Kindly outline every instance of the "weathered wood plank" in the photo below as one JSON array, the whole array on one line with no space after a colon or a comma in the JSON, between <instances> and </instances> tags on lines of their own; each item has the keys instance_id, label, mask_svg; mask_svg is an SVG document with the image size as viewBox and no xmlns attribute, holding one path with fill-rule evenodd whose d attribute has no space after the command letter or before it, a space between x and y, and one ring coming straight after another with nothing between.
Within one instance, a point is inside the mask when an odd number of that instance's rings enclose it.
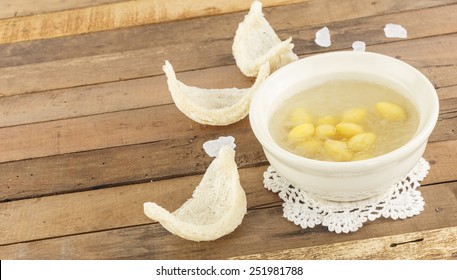
<instances>
[{"instance_id":1,"label":"weathered wood plank","mask_svg":"<svg viewBox=\"0 0 457 280\"><path fill-rule=\"evenodd\" d=\"M424 158L430 163L431 167L430 171L422 184L433 184L441 182L454 181L457 179L457 173L455 168L457 165L457 161L452 158L457 156L457 152L453 152L452 150L456 150L457 146L457 140L450 141L429 143L426 150L424 154Z\"/></svg>"},{"instance_id":2,"label":"weathered wood plank","mask_svg":"<svg viewBox=\"0 0 457 280\"><path fill-rule=\"evenodd\" d=\"M421 192L426 202L425 210L418 216L404 220L381 219L366 223L357 233L347 234L337 234L328 232L322 227L303 230L282 217L282 207L278 205L270 208L259 208L249 211L240 227L230 235L212 242L202 242L198 243L187 241L172 235L156 223L78 235L0 246L0 259L7 259L166 259L216 259L298 248L360 240L457 226L457 182L422 188ZM135 186L118 192L120 188L100 191L97 192L111 192L112 198L107 201L100 199L93 205L77 204L76 200L68 200L69 205L61 205L59 209L66 212L65 208L75 207L75 211L70 210L69 216L61 216L55 211L48 221L42 217L35 217L35 222L26 227L30 232L33 227L47 231L52 227L51 235L65 228L75 232L86 231L106 222L116 220L116 216L121 215L118 219L126 220L125 216L143 221L143 214L137 204L143 202L135 199L143 196ZM259 185L260 181L258 176L252 176L253 182L244 182L245 187L251 190L248 195L248 202L253 195L265 194L264 198L273 198L268 192ZM157 202L168 205L177 205L169 195L169 188L158 188L165 199ZM94 200L88 195L98 191L87 193L78 193L87 200ZM37 225L45 221L50 223L52 219L56 222L46 227ZM30 210L41 201L35 199L35 203L29 203ZM30 211L22 215L33 215ZM178 188L183 184L177 184Z\"/></svg>"},{"instance_id":3,"label":"weathered wood plank","mask_svg":"<svg viewBox=\"0 0 457 280\"><path fill-rule=\"evenodd\" d=\"M194 136L210 133L215 134L226 134L241 129L249 127L249 122L247 118L233 125L221 127L211 127L201 125L189 119L173 105L165 105L156 107L111 113L107 114L27 125L8 127L0 129L3 136L0 142L0 162L19 160L61 154L119 146L143 143ZM174 122L172 126L168 125L171 118Z\"/></svg>"},{"instance_id":4,"label":"weathered wood plank","mask_svg":"<svg viewBox=\"0 0 457 280\"><path fill-rule=\"evenodd\" d=\"M212 132L202 135L195 135L185 138L174 139L137 145L110 148L92 151L4 163L0 165L0 187L2 191L0 195L0 201L21 199L30 197L77 191L108 186L163 179L203 173L210 162L210 158L205 155L202 149L202 145L205 141L216 138L222 134ZM429 184L457 180L455 169L457 165L457 140L429 143L424 156L431 163L432 168L424 183ZM238 145L236 160L240 168L267 163L260 145L248 127L235 130L226 133L234 136Z\"/></svg>"},{"instance_id":5,"label":"weathered wood plank","mask_svg":"<svg viewBox=\"0 0 457 280\"><path fill-rule=\"evenodd\" d=\"M457 80L457 65L453 62L451 60L449 64L444 64L440 66L432 67L428 67L420 69L432 82L435 86L436 87L442 87L446 86L446 81L451 80Z\"/></svg>"},{"instance_id":6,"label":"weathered wood plank","mask_svg":"<svg viewBox=\"0 0 457 280\"><path fill-rule=\"evenodd\" d=\"M274 260L279 259L284 260L337 259L389 260L398 259L406 259L413 260L424 259L428 260L433 259L457 259L457 227L451 227L439 229L375 238L309 247L305 248L298 248L237 257L232 259L251 259Z\"/></svg>"},{"instance_id":7,"label":"weathered wood plank","mask_svg":"<svg viewBox=\"0 0 457 280\"><path fill-rule=\"evenodd\" d=\"M116 228L152 223L143 213L143 203L149 201L159 202L164 207L171 210L175 210L189 198L201 179L201 175L180 178L114 188L68 194L4 203L0 203L0 216L2 216L0 244L5 244L37 239ZM257 168L240 169L241 182L248 196L249 203L247 207L252 207L277 202L279 198L262 187L262 174L266 169L265 165Z\"/></svg>"},{"instance_id":8,"label":"weathered wood plank","mask_svg":"<svg viewBox=\"0 0 457 280\"><path fill-rule=\"evenodd\" d=\"M266 163L260 146L251 133L247 119L230 127L214 128L197 125L186 118L172 105L167 91L159 68L165 55L179 53L174 64L179 70L206 69L177 74L191 84L200 83L214 87L218 80L205 81L199 75L209 73L208 78L227 76L226 68L237 74L230 53L231 27L237 24L243 13L222 16L228 23L218 37L214 37L210 28L200 28L198 24L219 22L211 18L160 25L158 29L142 27L90 35L12 44L0 46L0 63L7 61L12 64L0 70L0 76L7 80L1 90L18 89L17 84L26 83L16 94L62 88L66 89L0 98L0 109L25 102L15 110L6 110L0 125L3 138L0 142L0 159L3 153L13 161L0 164L0 183L0 196L16 201L0 202L0 244L0 258L139 258L168 259L250 257L259 256L290 258L309 247L311 258L353 258L456 258L455 242L445 249L444 245L456 239L457 213L456 148L456 58L452 55L457 39L452 13L457 12L457 5L424 9L417 8L422 5L442 5L442 2L418 1L414 4L389 0L376 2L327 0L267 9L267 16L287 15L270 20L282 38L297 33L297 49L303 56L329 50L318 48L312 43L315 30L324 23L330 27L335 42L330 50L348 48L353 40L366 40L369 50L396 56L425 72L439 89L441 101L440 119L425 155L433 166L421 190L426 202L426 209L421 215L404 221L380 220L368 223L356 233L347 235L328 233L321 227L303 230L283 219L279 198L262 188L261 175ZM159 225L145 218L140 207L145 200L154 200L173 210L188 197L210 161L201 148L203 142L223 134L233 134L237 140L237 158L243 185L247 189L250 211L242 225L231 235L211 243L195 243L182 240L170 234ZM386 21L400 23L408 28L410 39L394 41L383 37L382 28ZM204 35L194 41L188 39L191 34L174 39L166 36L166 32L187 24ZM306 25L291 23L291 19L303 19L303 8L318 7L325 11L312 17ZM158 37L162 43L142 43L140 39L128 40L141 35L140 29L154 35L153 30L162 30ZM252 81L239 74L233 79L241 85L249 85ZM423 241L386 248L391 241L395 244L410 241L414 237ZM210 54L193 60L188 56L199 52ZM338 3L343 8L332 9L322 4ZM19 75L18 69L32 72L31 76ZM90 43L86 49L82 47L83 36ZM377 254L369 254L368 246L377 249ZM170 118L177 122L171 127L166 125ZM341 246L355 251L349 253L337 248ZM147 182L152 179L161 181L131 185L135 182ZM30 83L26 78L45 78ZM44 50L41 54L26 55L37 50ZM176 44L168 49L166 45L167 40ZM98 50L95 39L103 39ZM232 78L222 81L231 86ZM125 77L136 80L116 81ZM147 69L146 62L153 66L153 70ZM39 83L56 83L50 87ZM124 50L127 60L121 60ZM138 98L127 105L120 104ZM147 51L160 53L150 56ZM57 67L59 59L64 67ZM403 12L395 9L415 10ZM391 5L391 10L381 9ZM371 18L361 18L363 13ZM413 232L424 234L417 237Z\"/></svg>"},{"instance_id":9,"label":"weathered wood plank","mask_svg":"<svg viewBox=\"0 0 457 280\"><path fill-rule=\"evenodd\" d=\"M203 174L212 159L201 149L204 142L219 137L220 133L209 132L184 138L166 140L138 145L125 146L57 156L18 161L1 164L0 181L0 201L21 199L27 197L34 197L110 186L160 180L194 174ZM240 168L264 164L266 163L262 149L249 128L235 130L230 132L236 139L237 147L236 162Z\"/></svg>"},{"instance_id":10,"label":"weathered wood plank","mask_svg":"<svg viewBox=\"0 0 457 280\"><path fill-rule=\"evenodd\" d=\"M162 74L161 68L164 60L170 59L177 71L182 71L235 64L230 50L234 31L229 36L219 37L215 33L214 38L204 42L190 39L184 42L163 46L158 45L123 52L105 53L83 57L71 58L0 69L0 82L1 94L9 95L62 88L158 75ZM418 54L429 54L439 47L442 51L436 54L440 56L440 61L452 66L456 57L451 56L456 35L418 40L404 40L392 45L381 44L394 41L384 37L382 26L387 22L394 21L402 23L408 28L411 39L450 33L457 31L457 20L454 16L457 11L457 4L446 7L414 11L376 17L370 17L333 23L334 43L329 50L335 50L349 48L354 40L364 38L369 45L368 50L399 56L417 67L432 66L421 62L430 62L426 56L417 57L412 50L418 48ZM327 50L314 45L314 32L321 26L312 26L287 28L287 23L298 20L288 16L284 20L285 30L279 32L282 38L293 36L297 54L307 54ZM424 18L422 24L427 24L427 28L417 24L415 18ZM372 48L375 43L381 45ZM71 52L78 52L74 47ZM423 43L418 46L414 45L419 42ZM19 79L23 83L16 83Z\"/></svg>"},{"instance_id":11,"label":"weathered wood plank","mask_svg":"<svg viewBox=\"0 0 457 280\"><path fill-rule=\"evenodd\" d=\"M80 0L76 1L72 0L2 0L2 5L0 11L0 19L16 17L30 16L30 15L60 11L78 8L88 7L103 4L125 1L126 0Z\"/></svg>"},{"instance_id":12,"label":"weathered wood plank","mask_svg":"<svg viewBox=\"0 0 457 280\"><path fill-rule=\"evenodd\" d=\"M87 7L69 10L16 18L16 17L0 20L0 43L6 43L51 38L109 30L169 21L186 19L195 17L221 14L249 9L250 1L234 0L226 2L217 2L209 0L201 1L177 0L168 1L154 0L135 0ZM299 2L307 0L263 0L264 6L274 6Z\"/></svg>"},{"instance_id":13,"label":"weathered wood plank","mask_svg":"<svg viewBox=\"0 0 457 280\"><path fill-rule=\"evenodd\" d=\"M16 140L19 134L21 137L27 136L27 132L35 134L39 131L43 131L40 129L47 128L44 130L52 134L53 133L59 133L59 130L55 130L56 127L53 128L53 124L58 126L58 128L68 129L69 127L64 124L77 123L81 121L80 119L76 120L64 120L61 126L56 123L47 123L39 124L33 129L29 128L31 127L22 126L11 128L7 128L12 131L9 138L4 140L8 143L16 145ZM448 139L454 139L456 131L451 129L456 126L451 124L455 118L452 118L453 106L456 102L451 99L447 99L444 103L442 101L442 106L444 105L448 106L446 110L452 114L450 116L448 112L448 117L444 118L444 122L439 122L437 126L436 133L433 134L431 140L434 141L440 141ZM6 148L7 152L5 153L6 157L3 161L23 159L26 157L25 153L21 156L17 157L18 156L7 156L13 154L18 153L14 149ZM54 152L48 153L47 152L40 154L36 154L32 153L31 155L32 157L52 155L55 154L68 152L72 152L76 151L71 149L59 151L59 147L54 147ZM425 62L419 62L423 67L427 67L427 63L431 64L435 59L439 62L445 58L438 57L438 58L432 58ZM25 120L28 114L24 106L21 112L20 119ZM51 135L46 138L41 140L45 141L48 145L53 145L53 142L49 142L50 139L54 139L55 137ZM74 116L80 114L79 108L77 105L73 111ZM426 49L427 44L415 41L415 45L424 46L424 49ZM416 49L414 53L419 53L418 57L423 53L425 58L425 51L421 52ZM447 85L452 81L456 79L448 78L445 80ZM33 144L35 149L41 146L35 145L34 141L30 140L29 144ZM397 42L399 43L389 44L390 45L401 45L407 42ZM196 76L202 73L195 72L191 74L194 74L187 77ZM34 147L28 147L29 151L19 151L19 153L23 152L28 153ZM219 80L223 79L223 73L219 73ZM63 110L60 111L66 111L66 109L71 108L66 106L62 106ZM143 109L141 110L151 111L154 109L149 108ZM399 46L394 47L400 51L403 49ZM104 118L102 116L98 116L95 120L99 119L100 120ZM239 78L242 82L246 82L247 80L243 78ZM104 146L99 146L91 147L91 148L95 148L106 147ZM161 83L162 87L161 91L166 89L163 89L164 81ZM9 114L8 110L5 110L4 114ZM133 144L135 143L127 142L123 144ZM43 112L51 112L53 111L43 110ZM125 112L123 112L118 114L129 114ZM231 71L236 71L232 66ZM450 72L454 73L456 71L450 71L453 69L449 69ZM8 116L4 119L8 122ZM443 67L435 67L439 69L443 68ZM46 102L42 105L47 106ZM70 133L69 136L71 138L73 137ZM148 141L148 138L142 141ZM27 141L26 143L22 143L27 146ZM31 138L37 137L36 135ZM429 39L423 39L427 41ZM426 70L431 68L425 68ZM168 97L168 93L164 93L167 95ZM449 67L444 67L446 69ZM96 104L101 104L97 102ZM149 139L151 141L155 141L150 139ZM68 144L65 140L64 142ZM117 143L113 145L118 145ZM8 147L8 144L5 146ZM175 112L179 114L179 112ZM202 81L202 79L199 80ZM51 97L52 100L52 94ZM135 104L135 102L132 103Z\"/></svg>"},{"instance_id":14,"label":"weathered wood plank","mask_svg":"<svg viewBox=\"0 0 457 280\"><path fill-rule=\"evenodd\" d=\"M449 139L457 137L457 121L456 123L457 116L457 112L456 108L457 104L457 99L451 99L440 100L440 110L439 119L436 125L432 134L429 138L429 141L441 141L438 139Z\"/></svg>"},{"instance_id":15,"label":"weathered wood plank","mask_svg":"<svg viewBox=\"0 0 457 280\"><path fill-rule=\"evenodd\" d=\"M170 139L182 138L205 134L229 134L233 131L249 128L248 118L229 126L216 127L204 126L189 119L176 108L174 104L110 113L99 115L24 125L0 128L3 136L0 140L0 162L4 162L63 154L91 150L127 145L138 144ZM442 116L429 140L435 141L456 140L457 133L454 129L457 125L457 118L453 117L457 103L455 99L445 99L442 103L451 113ZM174 120L173 126L168 125L170 118Z\"/></svg>"},{"instance_id":16,"label":"weathered wood plank","mask_svg":"<svg viewBox=\"0 0 457 280\"><path fill-rule=\"evenodd\" d=\"M10 126L77 117L127 110L174 103L168 90L165 75L138 79L63 89L20 95L6 96L0 99L0 127ZM242 74L236 66L228 66L184 72L179 74L179 79L188 84L206 88L229 88L233 87L244 88L250 87L253 83L253 79L248 78Z\"/></svg>"},{"instance_id":17,"label":"weathered wood plank","mask_svg":"<svg viewBox=\"0 0 457 280\"><path fill-rule=\"evenodd\" d=\"M209 163L211 159L205 155L201 148L194 150L194 146L201 147L202 139L190 143L186 141L168 143L169 147L151 148L152 153L145 155L140 153L134 154L137 150L129 151L129 147L119 148L125 152L115 150L110 162L106 157L97 157L104 154L91 155L90 161L82 162L83 157L74 156L75 161L62 162L67 156L55 159L51 158L46 161L38 160L34 171L31 167L15 168L5 168L5 174L11 175L12 179L8 184L7 191L15 191L22 195L27 195L26 191L20 191L20 182L28 184L28 192L55 192L67 184L73 184L75 188L84 189L84 184L91 187L97 182L105 183L109 180L114 183L121 183L119 176L129 176L132 171L139 179L163 176L167 177L182 176L188 174L202 173ZM72 215L88 216L84 219L78 218L83 223L94 225L99 216L90 216L94 210L90 207L100 207L100 204L90 202L101 200L111 203L116 203L116 209L122 210L124 201L119 202L118 197L126 198L125 207L138 203L133 199L158 196L157 200L173 198L176 203L184 201L190 195L184 190L175 193L173 187L195 186L201 176L197 175L173 180L167 180L136 186L142 190L131 194L128 190L135 189L135 185L113 188L98 191L53 196L0 204L0 212L3 217L0 232L12 232L3 236L7 241L0 238L0 242L16 242L9 239L16 235L17 240L24 240L24 235L30 235L40 234L43 230L47 232L55 232L55 227L48 228L49 224L62 224L62 217L69 221ZM453 153L456 141L431 143L424 156L431 162L432 167L424 183L429 184L434 184L445 181L457 180L455 169L457 157ZM259 147L254 148L248 143L256 140L241 138L237 149L239 156L237 160L239 167L266 163ZM241 177L249 195L261 190L261 173L266 169L262 166L258 168L240 169ZM19 230L15 227L10 227L11 223L34 223L42 220L46 220L43 224L39 224L33 231ZM268 204L275 201L259 201L254 197L251 207ZM130 166L129 161L142 161L142 167ZM58 208L66 208L58 211L62 216L53 217L54 211L47 211ZM107 223L117 223L123 220L114 215L115 221L106 220ZM142 193L150 187L160 191ZM136 220L130 216L126 221L133 224ZM16 216L24 213L30 213L20 219ZM135 224L117 225L112 227L123 227ZM155 162L161 158L167 158L164 162ZM165 205L171 209L177 205ZM77 203L76 207L69 207L73 203ZM78 207L82 207L82 210L74 211ZM34 215L43 215L39 219ZM29 239L40 239L36 236ZM26 170L20 174L19 170ZM139 152L145 152L144 148ZM69 229L64 227L64 231Z\"/></svg>"},{"instance_id":18,"label":"weathered wood plank","mask_svg":"<svg viewBox=\"0 0 457 280\"><path fill-rule=\"evenodd\" d=\"M0 127L12 126L26 124L100 114L174 103L167 87L165 76L161 76L93 85L20 95L7 96L0 99ZM227 88L231 87L246 88L251 86L253 81L242 74L235 65L183 72L179 74L179 79L188 84L206 88L216 87L221 88ZM455 79L447 79L442 77L440 83L442 87L437 89L440 100L457 98L457 88ZM422 72L428 75L430 70L433 66L429 68L421 68Z\"/></svg>"},{"instance_id":19,"label":"weathered wood plank","mask_svg":"<svg viewBox=\"0 0 457 280\"><path fill-rule=\"evenodd\" d=\"M0 67L9 67L35 63L80 57L144 49L160 46L168 47L172 45L190 42L204 42L232 38L238 25L242 20L246 12L242 12L212 17L207 17L190 20L172 22L165 24L149 25L111 31L91 33L83 36L73 36L45 40L29 41L0 45ZM355 28L345 21L354 18L353 24L363 30L366 26L366 19L359 22L357 18L403 12L428 7L439 6L443 4L435 1L421 1L414 4L389 0L374 2L351 0L340 1L334 0L319 0L265 9L265 13L270 23L284 38L292 36L305 40L309 37L308 45L300 47L305 49L309 46L313 51L321 49L313 43L314 32L324 24L335 21L343 21L337 27L338 29L345 28L352 29ZM447 24L446 30L452 27L452 22L447 21L447 11L444 15L431 20ZM436 12L430 11L432 17L453 6L445 8L438 8ZM345 36L361 34L353 30ZM440 25L432 23L427 29L433 28ZM418 15L427 16L423 11L417 11ZM338 5L338 9L326 8ZM376 36L380 36L382 32L376 32ZM399 20L398 16L391 20ZM386 23L381 21L380 26ZM213 32L216 27L218 32ZM41 52L35 52L38 48ZM389 20L388 16L385 21Z\"/></svg>"},{"instance_id":20,"label":"weathered wood plank","mask_svg":"<svg viewBox=\"0 0 457 280\"><path fill-rule=\"evenodd\" d=\"M453 98L457 97L457 85L447 85L443 87L437 89L437 92L439 96L440 100L448 99L449 98ZM446 83L448 83L447 81Z\"/></svg>"}]
</instances>

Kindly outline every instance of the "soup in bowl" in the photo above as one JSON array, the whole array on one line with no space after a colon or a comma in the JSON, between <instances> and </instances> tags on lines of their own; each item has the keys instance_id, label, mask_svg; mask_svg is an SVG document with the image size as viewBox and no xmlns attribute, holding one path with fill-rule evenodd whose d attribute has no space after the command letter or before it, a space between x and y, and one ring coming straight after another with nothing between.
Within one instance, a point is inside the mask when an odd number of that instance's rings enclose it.
<instances>
[{"instance_id":1,"label":"soup in bowl","mask_svg":"<svg viewBox=\"0 0 457 280\"><path fill-rule=\"evenodd\" d=\"M413 67L397 59L383 55L366 52L353 52L347 51L315 55L297 61L283 67L269 77L252 98L249 116L253 132L261 144L268 160L278 173L296 187L318 198L335 201L354 201L368 198L387 191L395 183L403 178L412 170L424 153L428 139L437 121L439 109L438 96L433 86L427 78Z\"/></svg>"}]
</instances>

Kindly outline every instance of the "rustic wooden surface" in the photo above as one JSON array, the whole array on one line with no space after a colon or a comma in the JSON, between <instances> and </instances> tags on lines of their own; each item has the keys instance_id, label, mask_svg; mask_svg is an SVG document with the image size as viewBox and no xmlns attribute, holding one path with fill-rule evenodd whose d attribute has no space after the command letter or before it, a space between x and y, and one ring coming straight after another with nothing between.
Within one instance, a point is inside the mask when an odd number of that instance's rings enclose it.
<instances>
[{"instance_id":1,"label":"rustic wooden surface","mask_svg":"<svg viewBox=\"0 0 457 280\"><path fill-rule=\"evenodd\" d=\"M172 103L161 68L164 60L169 58L178 72L178 78L192 85L211 88L249 87L253 80L243 76L234 64L231 49L233 36L250 3L246 1L199 1L179 0L167 1L143 0L133 1L111 0L84 1L30 0L3 0L0 7L0 259L356 259L457 259L457 30L457 1L338 0L264 1L266 17L282 39L293 36L294 50L300 57L322 52L349 49L353 41L360 40L367 42L367 50L396 57L416 67L430 79L437 89L441 103L440 117L424 156L432 165L421 191L426 203L424 212L418 216L404 220L381 219L367 223L356 233L336 235L321 227L303 230L283 218L280 198L262 187L262 175L268 164L258 143L252 133L247 119L226 127L202 126L188 119ZM203 151L202 143L222 135L233 135L237 142L237 160L242 184L247 194L249 211L242 224L235 232L216 241L195 243L171 235L157 223L146 218L142 211L143 201L154 201L171 210L180 206L191 194L211 160ZM389 39L384 37L383 26L390 22L401 24L408 30L408 39ZM332 47L322 48L314 44L314 32L327 25L332 33Z\"/></svg>"}]
</instances>

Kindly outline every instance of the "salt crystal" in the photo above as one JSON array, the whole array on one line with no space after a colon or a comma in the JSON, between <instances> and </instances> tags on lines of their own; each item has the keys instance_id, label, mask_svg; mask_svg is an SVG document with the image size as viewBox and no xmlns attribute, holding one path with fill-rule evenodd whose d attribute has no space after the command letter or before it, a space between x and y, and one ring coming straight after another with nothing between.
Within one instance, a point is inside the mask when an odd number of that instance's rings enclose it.
<instances>
[{"instance_id":1,"label":"salt crystal","mask_svg":"<svg viewBox=\"0 0 457 280\"><path fill-rule=\"evenodd\" d=\"M235 138L232 136L227 136L225 137L220 137L217 139L208 141L203 144L203 147L206 153L211 157L215 157L218 155L220 148L227 145L230 146L233 150L236 146L235 142L234 144Z\"/></svg>"},{"instance_id":2,"label":"salt crystal","mask_svg":"<svg viewBox=\"0 0 457 280\"><path fill-rule=\"evenodd\" d=\"M316 44L322 47L329 47L331 44L330 33L328 28L326 27L324 27L316 32L315 36L316 36L315 40Z\"/></svg>"},{"instance_id":3,"label":"salt crystal","mask_svg":"<svg viewBox=\"0 0 457 280\"><path fill-rule=\"evenodd\" d=\"M388 38L407 38L407 30L402 26L398 24L388 23L384 28L385 36Z\"/></svg>"},{"instance_id":4,"label":"salt crystal","mask_svg":"<svg viewBox=\"0 0 457 280\"><path fill-rule=\"evenodd\" d=\"M355 51L364 52L366 48L366 46L365 42L361 41L355 41L355 43L354 41L352 45L353 51Z\"/></svg>"}]
</instances>

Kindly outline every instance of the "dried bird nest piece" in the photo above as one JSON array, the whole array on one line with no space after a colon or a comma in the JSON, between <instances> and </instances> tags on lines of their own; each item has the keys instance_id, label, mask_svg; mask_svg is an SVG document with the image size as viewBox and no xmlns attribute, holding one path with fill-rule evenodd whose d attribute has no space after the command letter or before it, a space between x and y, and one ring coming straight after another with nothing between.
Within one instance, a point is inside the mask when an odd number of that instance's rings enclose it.
<instances>
[{"instance_id":1,"label":"dried bird nest piece","mask_svg":"<svg viewBox=\"0 0 457 280\"><path fill-rule=\"evenodd\" d=\"M188 200L178 209L172 213L165 209L155 203L148 202L144 204L144 212L149 218L157 221L170 232L185 239L195 241L209 241L217 239L234 231L241 223L247 211L246 195L240 184L239 176L236 164L234 160L235 152L230 146L223 146L219 151L218 155L209 166L200 183L194 191L192 197Z\"/></svg>"},{"instance_id":2,"label":"dried bird nest piece","mask_svg":"<svg viewBox=\"0 0 457 280\"><path fill-rule=\"evenodd\" d=\"M298 59L297 55L292 52L294 46L291 42L292 38L286 40L281 42L281 41L262 13L262 4L258 1L254 1L251 6L249 13L245 16L244 21L240 23L235 35L232 50L237 65L243 74L247 76L254 77L258 75L260 67L268 61L270 65L270 73L289 63Z\"/></svg>"},{"instance_id":3,"label":"dried bird nest piece","mask_svg":"<svg viewBox=\"0 0 457 280\"><path fill-rule=\"evenodd\" d=\"M269 67L268 63L261 66L259 70L259 74L255 82L251 88L240 89L236 88L218 89L205 89L186 85L178 80L171 64L167 60L163 68L167 78L168 87L176 105L180 111L193 120L202 124L220 126L234 123L242 119L248 114L251 97L256 91L262 83L269 75Z\"/></svg>"}]
</instances>

